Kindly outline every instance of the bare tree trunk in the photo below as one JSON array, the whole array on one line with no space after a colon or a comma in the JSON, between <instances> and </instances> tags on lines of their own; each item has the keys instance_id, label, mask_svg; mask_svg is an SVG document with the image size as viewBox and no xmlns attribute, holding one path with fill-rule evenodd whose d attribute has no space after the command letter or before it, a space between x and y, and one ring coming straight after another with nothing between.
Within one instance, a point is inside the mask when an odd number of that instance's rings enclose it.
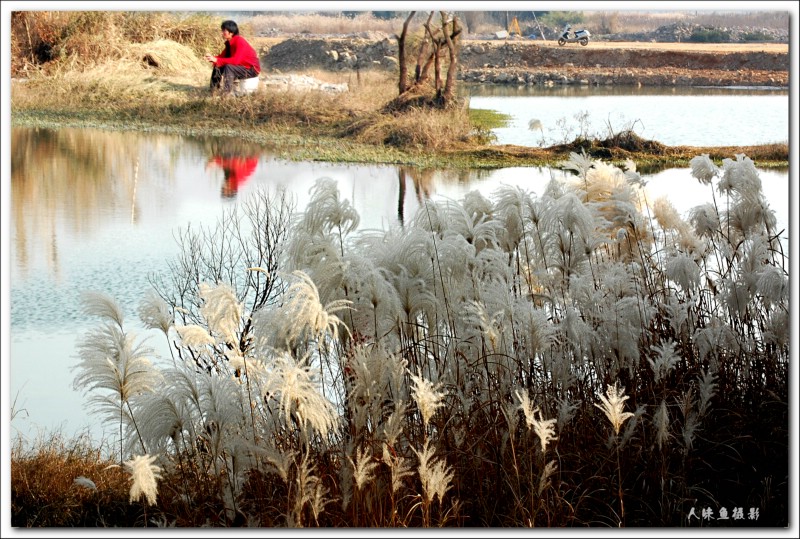
<instances>
[{"instance_id":1,"label":"bare tree trunk","mask_svg":"<svg viewBox=\"0 0 800 539\"><path fill-rule=\"evenodd\" d=\"M431 28L430 23L433 13L432 13L425 25L426 31L430 38L433 50L430 59L433 59L434 69L434 86L437 100L440 96L441 92L441 48L444 41L442 38L437 37L439 30L433 31Z\"/></svg>"},{"instance_id":2,"label":"bare tree trunk","mask_svg":"<svg viewBox=\"0 0 800 539\"><path fill-rule=\"evenodd\" d=\"M447 21L445 12L442 12L442 29L449 55L449 62L444 90L442 96L443 106L447 106L453 101L455 94L456 78L458 62L457 45L456 40L461 31L458 27L458 18L453 14L452 25L452 33L447 30Z\"/></svg>"},{"instance_id":3,"label":"bare tree trunk","mask_svg":"<svg viewBox=\"0 0 800 539\"><path fill-rule=\"evenodd\" d=\"M399 67L400 69L398 86L399 94L403 94L408 88L408 72L405 54L405 43L407 35L407 31L411 20L414 16L416 12L412 10L404 22L401 34L400 36L395 36L398 41L398 55Z\"/></svg>"},{"instance_id":4,"label":"bare tree trunk","mask_svg":"<svg viewBox=\"0 0 800 539\"><path fill-rule=\"evenodd\" d=\"M431 45L435 40L430 28L430 22L432 19L434 12L432 11L429 15L427 20L423 25L426 30L426 37L421 44L417 57L417 62L415 72L415 81L417 85L422 84L428 80L430 67L432 63L433 59L430 52Z\"/></svg>"}]
</instances>

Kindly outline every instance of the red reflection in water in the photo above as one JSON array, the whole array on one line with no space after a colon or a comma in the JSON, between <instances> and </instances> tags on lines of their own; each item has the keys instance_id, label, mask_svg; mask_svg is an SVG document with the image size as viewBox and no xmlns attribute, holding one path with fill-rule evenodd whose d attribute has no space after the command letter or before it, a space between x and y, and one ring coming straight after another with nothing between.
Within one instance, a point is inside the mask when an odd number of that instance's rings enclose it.
<instances>
[{"instance_id":1,"label":"red reflection in water","mask_svg":"<svg viewBox=\"0 0 800 539\"><path fill-rule=\"evenodd\" d=\"M224 182L221 191L222 196L228 198L235 196L240 188L253 173L258 165L258 157L254 156L245 157L243 156L215 156L210 159L208 164L219 166L224 171Z\"/></svg>"}]
</instances>

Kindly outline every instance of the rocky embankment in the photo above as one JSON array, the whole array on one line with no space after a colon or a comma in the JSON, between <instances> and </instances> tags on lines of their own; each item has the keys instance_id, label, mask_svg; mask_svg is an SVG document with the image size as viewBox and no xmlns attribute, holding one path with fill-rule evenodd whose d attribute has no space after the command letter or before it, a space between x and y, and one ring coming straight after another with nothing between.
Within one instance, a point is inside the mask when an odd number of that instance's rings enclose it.
<instances>
[{"instance_id":1,"label":"rocky embankment","mask_svg":"<svg viewBox=\"0 0 800 539\"><path fill-rule=\"evenodd\" d=\"M657 43L628 48L603 46L603 42L592 42L585 47L574 44L563 47L537 40L524 38L505 40L463 40L459 59L459 79L468 82L522 85L631 85L654 86L756 86L789 87L789 53L761 50L756 44L748 51L746 46L735 50L708 50L690 42L677 48L673 40L669 49L659 48ZM261 49L262 64L268 73L290 73L313 69L337 71L354 71L370 69L394 70L397 66L397 43L394 38L378 35L363 37L290 37Z\"/></svg>"},{"instance_id":2,"label":"rocky embankment","mask_svg":"<svg viewBox=\"0 0 800 539\"><path fill-rule=\"evenodd\" d=\"M487 82L499 84L530 85L630 85L653 86L760 86L787 87L789 79L789 55L761 51L731 52L691 50L691 45L685 50L636 49L590 47L556 47L527 42L512 41L505 43L468 43L463 47L460 58L460 79L469 82Z\"/></svg>"}]
</instances>

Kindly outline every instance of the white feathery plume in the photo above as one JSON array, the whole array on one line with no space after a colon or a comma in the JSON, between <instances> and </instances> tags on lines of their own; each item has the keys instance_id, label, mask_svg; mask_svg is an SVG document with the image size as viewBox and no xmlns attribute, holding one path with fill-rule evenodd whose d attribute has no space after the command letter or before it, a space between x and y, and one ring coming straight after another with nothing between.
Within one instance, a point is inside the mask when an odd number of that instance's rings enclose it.
<instances>
[{"instance_id":1,"label":"white feathery plume","mask_svg":"<svg viewBox=\"0 0 800 539\"><path fill-rule=\"evenodd\" d=\"M518 408L522 410L526 421L526 425L530 428L536 423L535 412L539 411L539 407L534 407L528 396L527 391L518 389L513 393L519 402Z\"/></svg>"},{"instance_id":2,"label":"white feathery plume","mask_svg":"<svg viewBox=\"0 0 800 539\"><path fill-rule=\"evenodd\" d=\"M265 458L274 468L278 473L284 483L288 485L290 468L295 461L295 458L298 452L291 450L278 450L271 447L259 448Z\"/></svg>"},{"instance_id":3,"label":"white feathery plume","mask_svg":"<svg viewBox=\"0 0 800 539\"><path fill-rule=\"evenodd\" d=\"M198 350L206 346L212 345L216 342L214 338L204 327L197 325L176 325L175 327L184 345L195 350Z\"/></svg>"},{"instance_id":4,"label":"white feathery plume","mask_svg":"<svg viewBox=\"0 0 800 539\"><path fill-rule=\"evenodd\" d=\"M512 441L513 442L518 422L518 415L519 405L513 402L506 402L499 408L504 417L508 426L508 433Z\"/></svg>"},{"instance_id":5,"label":"white feathery plume","mask_svg":"<svg viewBox=\"0 0 800 539\"><path fill-rule=\"evenodd\" d=\"M409 372L413 384L412 395L422 415L424 424L426 428L430 420L438 408L444 406L443 399L446 393L445 391L440 391L443 384L441 383L434 384L428 380Z\"/></svg>"},{"instance_id":6,"label":"white feathery plume","mask_svg":"<svg viewBox=\"0 0 800 539\"><path fill-rule=\"evenodd\" d=\"M252 379L258 379L267 375L268 369L265 363L260 358L252 358L243 356L238 348L225 351L225 355L228 360L230 369L242 377L246 375Z\"/></svg>"},{"instance_id":7,"label":"white feathery plume","mask_svg":"<svg viewBox=\"0 0 800 539\"><path fill-rule=\"evenodd\" d=\"M694 233L701 237L712 237L720 228L720 216L712 203L707 203L702 205L696 206L690 209L689 214L689 221L694 228Z\"/></svg>"},{"instance_id":8,"label":"white feathery plume","mask_svg":"<svg viewBox=\"0 0 800 539\"><path fill-rule=\"evenodd\" d=\"M464 308L465 314L463 321L469 323L473 324L479 327L484 338L488 340L492 351L497 351L500 344L501 334L503 326L501 322L504 312L501 310L496 312L491 315L487 312L483 303L473 300L467 303Z\"/></svg>"},{"instance_id":9,"label":"white feathery plume","mask_svg":"<svg viewBox=\"0 0 800 539\"><path fill-rule=\"evenodd\" d=\"M577 234L582 240L588 241L591 237L596 224L592 212L587 205L583 204L579 198L573 193L567 193L556 201L557 220L565 231L571 232Z\"/></svg>"},{"instance_id":10,"label":"white feathery plume","mask_svg":"<svg viewBox=\"0 0 800 539\"><path fill-rule=\"evenodd\" d=\"M347 457L354 469L354 473L353 476L356 482L356 486L359 490L363 490L364 486L368 484L374 478L373 471L379 465L372 456L371 452L367 450L362 450L362 448L358 448L356 452L356 458L355 463L349 456Z\"/></svg>"},{"instance_id":11,"label":"white feathery plume","mask_svg":"<svg viewBox=\"0 0 800 539\"><path fill-rule=\"evenodd\" d=\"M579 406L575 403L570 403L568 399L564 398L559 403L557 423L557 428L559 432L562 432L564 428L573 418Z\"/></svg>"},{"instance_id":12,"label":"white feathery plume","mask_svg":"<svg viewBox=\"0 0 800 539\"><path fill-rule=\"evenodd\" d=\"M700 267L691 257L681 251L668 259L665 264L665 275L680 286L686 294L690 294L699 287L700 279Z\"/></svg>"},{"instance_id":13,"label":"white feathery plume","mask_svg":"<svg viewBox=\"0 0 800 539\"><path fill-rule=\"evenodd\" d=\"M789 287L789 281L788 276L784 270L776 266L766 266L759 273L756 285L757 292L761 295L763 303L768 306L782 303L788 299Z\"/></svg>"},{"instance_id":14,"label":"white feathery plume","mask_svg":"<svg viewBox=\"0 0 800 539\"><path fill-rule=\"evenodd\" d=\"M673 341L666 341L660 344L651 346L651 350L656 352L656 360L648 358L648 361L654 374L654 380L656 384L663 378L667 376L672 369L677 365L680 360L680 356L676 353L675 349L676 343Z\"/></svg>"},{"instance_id":15,"label":"white feathery plume","mask_svg":"<svg viewBox=\"0 0 800 539\"><path fill-rule=\"evenodd\" d=\"M289 298L285 308L286 316L285 320L293 329L289 330L288 339L291 343L301 336L304 331L308 331L312 339L323 339L329 333L334 340L338 339L338 327L342 322L337 315L332 313L349 308L351 301L342 299L333 301L323 306L320 301L319 292L313 280L304 272L299 269L291 273L297 279L289 288L287 292ZM349 330L345 324L345 329L349 335Z\"/></svg>"},{"instance_id":16,"label":"white feathery plume","mask_svg":"<svg viewBox=\"0 0 800 539\"><path fill-rule=\"evenodd\" d=\"M490 199L483 195L477 190L473 190L464 195L462 203L467 214L472 215L476 220L489 219L493 213L493 204Z\"/></svg>"},{"instance_id":17,"label":"white feathery plume","mask_svg":"<svg viewBox=\"0 0 800 539\"><path fill-rule=\"evenodd\" d=\"M602 401L602 405L595 403L594 405L604 411L608 419L611 423L615 431L615 434L618 434L621 426L625 420L635 415L630 412L624 412L624 401L630 397L624 395L624 388L618 390L616 381L613 386L607 385L606 396L600 395L600 400Z\"/></svg>"},{"instance_id":18,"label":"white feathery plume","mask_svg":"<svg viewBox=\"0 0 800 539\"><path fill-rule=\"evenodd\" d=\"M526 219L526 209L529 205L531 194L518 187L503 185L498 188L494 194L496 216L502 223L499 240L503 249L508 252L515 248L523 237Z\"/></svg>"},{"instance_id":19,"label":"white feathery plume","mask_svg":"<svg viewBox=\"0 0 800 539\"><path fill-rule=\"evenodd\" d=\"M568 160L559 163L560 167L567 170L573 170L584 179L586 177L588 172L595 163L585 152L586 151L582 149L581 153L571 152Z\"/></svg>"},{"instance_id":20,"label":"white feathery plume","mask_svg":"<svg viewBox=\"0 0 800 539\"><path fill-rule=\"evenodd\" d=\"M157 455L139 455L124 463L126 468L131 474L132 485L130 489L130 495L129 500L131 503L137 500L143 495L145 496L148 504L153 506L156 502L157 492L157 480L161 478L161 468L153 463L157 460Z\"/></svg>"},{"instance_id":21,"label":"white feathery plume","mask_svg":"<svg viewBox=\"0 0 800 539\"><path fill-rule=\"evenodd\" d=\"M383 446L383 462L387 464L391 471L391 479L392 491L393 493L398 491L402 485L402 479L413 474L410 459L406 459L390 450L388 444L384 443Z\"/></svg>"},{"instance_id":22,"label":"white feathery plume","mask_svg":"<svg viewBox=\"0 0 800 539\"><path fill-rule=\"evenodd\" d=\"M408 405L405 401L400 400L395 402L395 407L389 417L385 422L383 428L383 435L386 443L393 447L396 444L397 440L402 433L405 420L405 415Z\"/></svg>"},{"instance_id":23,"label":"white feathery plume","mask_svg":"<svg viewBox=\"0 0 800 539\"><path fill-rule=\"evenodd\" d=\"M717 176L719 172L719 168L713 163L708 154L704 154L690 159L690 164L692 171L692 176L705 185L709 185L715 176Z\"/></svg>"},{"instance_id":24,"label":"white feathery plume","mask_svg":"<svg viewBox=\"0 0 800 539\"><path fill-rule=\"evenodd\" d=\"M668 230L680 230L684 223L671 201L667 197L664 196L657 198L653 204L653 215L663 229Z\"/></svg>"},{"instance_id":25,"label":"white feathery plume","mask_svg":"<svg viewBox=\"0 0 800 539\"><path fill-rule=\"evenodd\" d=\"M114 299L107 294L97 291L85 291L80 294L82 306L84 313L91 316L96 316L114 321L120 328L123 326L124 316L121 308Z\"/></svg>"},{"instance_id":26,"label":"white feathery plume","mask_svg":"<svg viewBox=\"0 0 800 539\"><path fill-rule=\"evenodd\" d=\"M339 197L339 192L336 181L330 178L318 178L310 190L311 197L302 220L302 227L312 233L327 233L335 227L341 229L343 233L349 233L357 229L360 222L360 218L356 210L352 207L347 199L342 201Z\"/></svg>"},{"instance_id":27,"label":"white feathery plume","mask_svg":"<svg viewBox=\"0 0 800 539\"><path fill-rule=\"evenodd\" d=\"M661 404L656 411L653 419L656 429L656 442L661 449L668 440L670 436L669 429L669 422L670 422L668 409L665 401L662 400Z\"/></svg>"},{"instance_id":28,"label":"white feathery plume","mask_svg":"<svg viewBox=\"0 0 800 539\"><path fill-rule=\"evenodd\" d=\"M262 388L262 396L267 397L274 395L279 402L284 415L288 422L294 416L302 427L308 425L323 437L338 426L339 419L334 405L319 392L319 384L307 363L307 357L296 362L289 354L281 354L275 358L268 381Z\"/></svg>"},{"instance_id":29,"label":"white feathery plume","mask_svg":"<svg viewBox=\"0 0 800 539\"><path fill-rule=\"evenodd\" d=\"M530 425L539 438L541 443L541 447L543 454L546 450L546 448L549 441L557 439L554 426L558 420L555 419L543 420L541 412L537 410L538 411L539 419L534 421L532 425Z\"/></svg>"},{"instance_id":30,"label":"white feathery plume","mask_svg":"<svg viewBox=\"0 0 800 539\"><path fill-rule=\"evenodd\" d=\"M169 306L165 300L151 288L139 308L139 317L146 327L150 329L158 329L166 335L173 324L173 319Z\"/></svg>"},{"instance_id":31,"label":"white feathery plume","mask_svg":"<svg viewBox=\"0 0 800 539\"><path fill-rule=\"evenodd\" d=\"M138 431L144 441L147 448L152 452L165 452L170 441L178 452L186 448L182 445L195 439L194 425L198 422L197 415L193 417L190 403L186 401L186 396L174 391L175 385L166 383L155 389L154 393L148 393L137 399L135 411L137 420ZM173 378L175 371L166 371L163 376ZM182 435L186 431L190 432L186 441Z\"/></svg>"},{"instance_id":32,"label":"white feathery plume","mask_svg":"<svg viewBox=\"0 0 800 539\"><path fill-rule=\"evenodd\" d=\"M445 493L451 487L450 483L454 476L454 471L446 465L444 461L433 458L434 453L434 449L429 446L429 442L426 438L422 451L418 451L412 447L412 449L417 455L420 461L418 467L418 471L425 495L427 500L432 501L438 496L440 503L442 503Z\"/></svg>"},{"instance_id":33,"label":"white feathery plume","mask_svg":"<svg viewBox=\"0 0 800 539\"><path fill-rule=\"evenodd\" d=\"M551 485L550 477L555 471L557 467L557 464L555 460L550 460L552 461L547 462L540 478L537 493L540 496L545 489Z\"/></svg>"},{"instance_id":34,"label":"white feathery plume","mask_svg":"<svg viewBox=\"0 0 800 539\"><path fill-rule=\"evenodd\" d=\"M635 186L641 187L645 186L647 182L643 179L637 171L636 163L631 159L626 159L624 166L625 171L624 174L626 179L630 185Z\"/></svg>"},{"instance_id":35,"label":"white feathery plume","mask_svg":"<svg viewBox=\"0 0 800 539\"><path fill-rule=\"evenodd\" d=\"M159 371L154 368L149 358L154 351L141 343L135 344L135 337L124 333L118 326L108 324L102 329L89 335L79 346L80 362L72 368L79 371L74 380L74 387L89 390L102 389L114 392L121 402L127 402L132 396L151 391L161 378ZM107 399L98 399L98 402L105 403Z\"/></svg>"},{"instance_id":36,"label":"white feathery plume","mask_svg":"<svg viewBox=\"0 0 800 539\"><path fill-rule=\"evenodd\" d=\"M236 333L242 317L243 307L230 286L223 284L214 287L206 283L201 283L199 289L199 295L205 302L200 311L207 322L209 333L219 335L227 344L234 344L238 342Z\"/></svg>"},{"instance_id":37,"label":"white feathery plume","mask_svg":"<svg viewBox=\"0 0 800 539\"><path fill-rule=\"evenodd\" d=\"M698 413L701 415L705 414L708 409L711 400L716 394L717 386L715 373L709 371L704 373L699 378L699 394Z\"/></svg>"},{"instance_id":38,"label":"white feathery plume","mask_svg":"<svg viewBox=\"0 0 800 539\"><path fill-rule=\"evenodd\" d=\"M736 161L728 158L723 159L723 172L722 177L717 186L718 192L734 195L749 203L756 202L761 192L761 181L754 163L747 157L743 154L736 154Z\"/></svg>"},{"instance_id":39,"label":"white feathery plume","mask_svg":"<svg viewBox=\"0 0 800 539\"><path fill-rule=\"evenodd\" d=\"M620 447L625 445L632 437L638 425L639 420L644 414L646 410L646 406L641 405L636 408L631 419L627 424L620 441Z\"/></svg>"}]
</instances>

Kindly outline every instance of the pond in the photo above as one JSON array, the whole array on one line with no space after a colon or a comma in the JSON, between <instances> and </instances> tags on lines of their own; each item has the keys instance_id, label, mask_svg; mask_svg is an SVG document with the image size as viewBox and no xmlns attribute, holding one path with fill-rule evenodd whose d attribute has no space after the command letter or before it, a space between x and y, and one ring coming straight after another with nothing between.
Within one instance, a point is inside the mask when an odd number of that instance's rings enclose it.
<instances>
[{"instance_id":1,"label":"pond","mask_svg":"<svg viewBox=\"0 0 800 539\"><path fill-rule=\"evenodd\" d=\"M465 85L461 92L470 96L470 108L494 110L509 115L512 119L507 126L493 130L499 144L540 147L570 142L580 135L590 138L606 138L629 128L642 138L673 146L739 146L787 142L789 130L789 105L788 90L771 88L621 87L559 86L555 87L484 85Z\"/></svg>"},{"instance_id":2,"label":"pond","mask_svg":"<svg viewBox=\"0 0 800 539\"><path fill-rule=\"evenodd\" d=\"M149 287L148 273L166 271L166 263L178 253L173 233L189 225L213 225L226 209L231 209L258 190L290 194L301 211L317 178L336 179L342 198L349 199L361 217L361 228L385 228L406 223L426 200L459 199L474 189L489 197L502 184L520 186L535 193L553 178L564 178L566 173L558 167L519 167L485 171L421 170L393 165L353 165L279 160L264 149L226 140L156 134L110 132L85 129L39 129L18 127L10 130L11 157L10 208L4 228L9 234L8 246L10 281L10 333L10 367L5 388L12 406L11 436L31 442L48 432L61 431L68 437L85 431L96 439L113 438L115 432L105 432L86 411L86 398L71 388L77 356L76 344L94 324L80 313L79 292L88 289L103 291L115 298L126 312L126 327L151 338L147 343L157 348L162 342L139 326L135 310ZM679 168L646 175L648 201L665 195L680 213L708 200L712 191L692 178L689 169ZM787 238L789 217L788 171L759 171L765 196L776 213L782 238ZM786 129L781 135L776 128L776 138L788 139Z\"/></svg>"}]
</instances>

